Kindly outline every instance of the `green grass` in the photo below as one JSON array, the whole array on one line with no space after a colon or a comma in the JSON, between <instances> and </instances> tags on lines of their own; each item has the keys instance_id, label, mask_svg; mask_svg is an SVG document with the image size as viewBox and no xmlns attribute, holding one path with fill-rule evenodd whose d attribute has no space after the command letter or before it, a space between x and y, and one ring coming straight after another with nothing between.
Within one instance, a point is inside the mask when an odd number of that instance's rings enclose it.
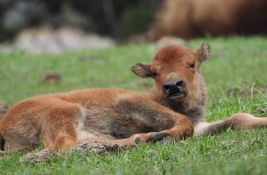
<instances>
[{"instance_id":1,"label":"green grass","mask_svg":"<svg viewBox=\"0 0 267 175\"><path fill-rule=\"evenodd\" d=\"M204 136L167 144L141 145L135 148L119 153L112 153L104 155L90 155L83 157L75 152L63 156L56 156L49 163L31 164L19 163L19 158L24 154L20 153L8 155L0 162L0 174L130 174L231 174L267 174L267 129L252 130L231 131L215 136ZM89 87L120 87L134 90L149 91L153 84L153 80L137 78L130 71L131 66L138 62L148 62L152 59L156 49L154 45L138 45L136 46L121 46L110 49L85 51L77 53L69 53L61 55L47 55L33 56L21 52L7 53L0 53L0 101L10 105L19 100L38 94L56 92ZM255 85L267 85L267 38L261 37L244 38L239 36L231 38L210 38L193 40L188 42L189 47L196 48L203 42L209 42L212 47L212 53L210 59L206 61L201 70L206 80L209 97L207 107L207 119L210 121L223 118L236 112L249 112L258 116L267 116L267 94L261 92L244 97L227 97L225 93L227 89L235 87L251 87ZM56 84L42 82L42 78L47 72L59 71L62 75L62 81Z\"/></svg>"}]
</instances>

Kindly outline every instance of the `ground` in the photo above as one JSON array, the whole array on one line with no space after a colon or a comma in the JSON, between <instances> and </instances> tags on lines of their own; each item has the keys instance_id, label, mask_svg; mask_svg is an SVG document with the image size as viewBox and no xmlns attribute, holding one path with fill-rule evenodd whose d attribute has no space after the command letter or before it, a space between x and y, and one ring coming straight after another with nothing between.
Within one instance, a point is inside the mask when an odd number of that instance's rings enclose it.
<instances>
[{"instance_id":1,"label":"ground","mask_svg":"<svg viewBox=\"0 0 267 175\"><path fill-rule=\"evenodd\" d=\"M90 154L84 157L75 152L64 155L54 156L50 162L37 164L20 163L19 159L24 153L8 155L0 162L0 174L110 174L213 174L267 174L267 129L262 129L252 130L231 131L215 136L206 136L195 138L191 138L181 141L172 141L167 144L141 145L135 148L121 152L98 155ZM120 87L135 90L149 91L152 85L152 80L135 77L130 70L133 64L139 62L150 62L156 50L156 46L151 45L121 46L109 49L93 50L76 53L69 53L61 55L45 55L35 56L20 52L6 53L0 53L0 102L11 105L17 101L38 94L49 93L89 87ZM188 42L189 47L195 48L203 42L209 42L212 48L212 53L210 59L206 61L201 70L205 78L209 95L206 116L209 121L223 118L233 113L242 111L251 113L260 116L267 116L267 93L257 91L252 95L228 97L225 92L230 88L241 88L267 85L267 38L258 36L247 38L242 37L224 38L209 38L193 40ZM56 72L61 75L61 80L57 83L42 82L46 73Z\"/></svg>"}]
</instances>

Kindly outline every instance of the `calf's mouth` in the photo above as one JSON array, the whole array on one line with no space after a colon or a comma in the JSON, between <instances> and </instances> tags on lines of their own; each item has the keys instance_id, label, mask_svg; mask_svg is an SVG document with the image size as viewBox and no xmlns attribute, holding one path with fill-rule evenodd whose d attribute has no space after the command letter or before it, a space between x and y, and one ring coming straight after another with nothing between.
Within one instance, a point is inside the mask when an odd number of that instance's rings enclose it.
<instances>
[{"instance_id":1,"label":"calf's mouth","mask_svg":"<svg viewBox=\"0 0 267 175\"><path fill-rule=\"evenodd\" d=\"M170 99L175 100L184 98L186 95L187 94L185 88L181 87L176 87L178 88L174 91L171 91L165 92L168 99Z\"/></svg>"}]
</instances>

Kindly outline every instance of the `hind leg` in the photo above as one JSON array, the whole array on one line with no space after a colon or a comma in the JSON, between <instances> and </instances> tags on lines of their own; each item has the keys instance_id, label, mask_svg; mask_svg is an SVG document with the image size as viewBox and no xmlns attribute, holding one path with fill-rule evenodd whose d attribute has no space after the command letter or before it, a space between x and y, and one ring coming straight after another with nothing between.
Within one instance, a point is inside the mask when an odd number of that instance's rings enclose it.
<instances>
[{"instance_id":1,"label":"hind leg","mask_svg":"<svg viewBox=\"0 0 267 175\"><path fill-rule=\"evenodd\" d=\"M27 154L20 159L21 162L35 163L48 161L51 157L51 156L57 152L63 153L68 151L72 149L77 145L77 141L75 129L72 123L68 123L70 122L65 123L62 121L64 124L60 125L62 126L57 128L56 130L55 125L49 125L49 126L43 135L43 137L42 142L45 148L46 149L36 152L32 152Z\"/></svg>"},{"instance_id":2,"label":"hind leg","mask_svg":"<svg viewBox=\"0 0 267 175\"><path fill-rule=\"evenodd\" d=\"M77 142L76 138L75 133L67 132L60 131L62 132L58 133L55 139L47 138L42 142L44 142L44 146L50 150L59 151L66 151L74 147L77 143Z\"/></svg>"},{"instance_id":3,"label":"hind leg","mask_svg":"<svg viewBox=\"0 0 267 175\"><path fill-rule=\"evenodd\" d=\"M246 128L250 129L262 127L267 127L267 118L265 117L256 117L250 114L246 113L237 113L235 114L234 114L228 118L225 119L225 122L231 123L231 125L233 128L234 129L239 129Z\"/></svg>"},{"instance_id":4,"label":"hind leg","mask_svg":"<svg viewBox=\"0 0 267 175\"><path fill-rule=\"evenodd\" d=\"M71 130L70 131L64 130L66 131L61 130L56 136L53 140L50 135L45 136L43 143L46 149L36 152L32 152L27 154L20 159L20 162L36 163L48 161L55 152L61 152L63 153L70 150L76 146L77 145L77 141L75 136Z\"/></svg>"},{"instance_id":5,"label":"hind leg","mask_svg":"<svg viewBox=\"0 0 267 175\"><path fill-rule=\"evenodd\" d=\"M70 149L76 145L78 143L77 142L74 129L73 127L73 130L66 130L56 131L59 133L55 134L56 133L50 134L44 134L42 141L43 144L45 148L50 149L48 150L62 151ZM23 138L17 140L12 138L10 141L8 137L7 140L5 142L4 150L8 152L26 151L30 151L34 149L36 146L37 145L32 145L28 143L25 143L21 141ZM52 135L57 135L54 137L50 136Z\"/></svg>"},{"instance_id":6,"label":"hind leg","mask_svg":"<svg viewBox=\"0 0 267 175\"><path fill-rule=\"evenodd\" d=\"M45 148L46 149L36 152L32 152L27 154L20 159L21 162L26 162L33 163L44 162L50 159L51 156L57 152L59 152L63 153L68 151L74 148L77 144L77 140L75 135L74 134L74 133L67 131L63 131L61 130L60 132L56 134L55 138L51 137L51 135L49 134L45 135L42 141Z\"/></svg>"},{"instance_id":7,"label":"hind leg","mask_svg":"<svg viewBox=\"0 0 267 175\"><path fill-rule=\"evenodd\" d=\"M211 122L210 123L206 122L202 122L196 125L194 134L195 136L199 136L209 134L218 134L227 130L230 129L236 130L237 129L246 129L263 128L267 128L267 118L265 117L256 117L250 114L246 113L236 113L229 117L222 120Z\"/></svg>"},{"instance_id":8,"label":"hind leg","mask_svg":"<svg viewBox=\"0 0 267 175\"><path fill-rule=\"evenodd\" d=\"M42 142L45 148L46 148L53 151L67 151L72 148L78 143L77 140L76 132L74 124L70 122L68 122L59 127L55 127L54 125L50 125L48 129L44 135L43 134L43 138Z\"/></svg>"},{"instance_id":9,"label":"hind leg","mask_svg":"<svg viewBox=\"0 0 267 175\"><path fill-rule=\"evenodd\" d=\"M45 148L56 151L64 151L73 148L76 144L77 146L77 134L76 130L77 126L77 121L82 114L81 115L81 110L79 105L78 105L61 100L54 100L53 102L58 105L54 105L47 115L43 125L41 136L41 141Z\"/></svg>"}]
</instances>

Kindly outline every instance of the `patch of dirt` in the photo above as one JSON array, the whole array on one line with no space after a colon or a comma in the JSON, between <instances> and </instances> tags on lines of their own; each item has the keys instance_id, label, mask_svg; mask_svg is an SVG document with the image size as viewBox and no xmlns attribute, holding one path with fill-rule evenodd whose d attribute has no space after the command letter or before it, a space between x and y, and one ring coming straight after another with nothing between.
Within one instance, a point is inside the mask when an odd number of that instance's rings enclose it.
<instances>
[{"instance_id":1,"label":"patch of dirt","mask_svg":"<svg viewBox=\"0 0 267 175\"><path fill-rule=\"evenodd\" d=\"M20 162L27 163L25 162L30 163L39 163L48 161L54 153L51 151L47 149L45 149L38 152L30 153L29 153L24 156L20 159Z\"/></svg>"},{"instance_id":2,"label":"patch of dirt","mask_svg":"<svg viewBox=\"0 0 267 175\"><path fill-rule=\"evenodd\" d=\"M238 95L242 97L243 96L247 96L252 94L261 92L262 93L267 93L267 85L258 85L250 87L238 88L231 88L226 91L227 96L234 96Z\"/></svg>"},{"instance_id":3,"label":"patch of dirt","mask_svg":"<svg viewBox=\"0 0 267 175\"><path fill-rule=\"evenodd\" d=\"M75 146L74 150L79 152L83 154L81 155L86 155L89 153L87 152L92 152L96 154L104 153L108 152L121 151L127 148L125 147L127 146L120 146L116 144L113 144L108 142L104 143L94 142L86 142L88 143L79 144L76 148Z\"/></svg>"},{"instance_id":4,"label":"patch of dirt","mask_svg":"<svg viewBox=\"0 0 267 175\"><path fill-rule=\"evenodd\" d=\"M94 142L86 142L88 143L83 143L78 145L70 151L75 151L79 152L82 156L88 156L86 155L90 152L96 153L94 154L99 154L111 152L121 151L126 149L127 147L120 146L116 144L113 144L108 142L104 143ZM52 156L58 153L59 152L54 152L47 149L42 150L37 152L32 152L27 154L20 159L20 162L27 163L37 163L46 162L50 160Z\"/></svg>"}]
</instances>

